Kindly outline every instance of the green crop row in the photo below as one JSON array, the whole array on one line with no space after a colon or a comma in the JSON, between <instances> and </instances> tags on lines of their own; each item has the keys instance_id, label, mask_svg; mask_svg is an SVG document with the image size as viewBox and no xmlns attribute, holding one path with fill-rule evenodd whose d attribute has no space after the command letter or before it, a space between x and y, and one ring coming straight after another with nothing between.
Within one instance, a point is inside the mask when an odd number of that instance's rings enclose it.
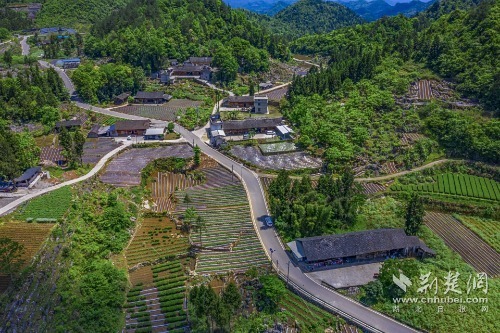
<instances>
[{"instance_id":1,"label":"green crop row","mask_svg":"<svg viewBox=\"0 0 500 333\"><path fill-rule=\"evenodd\" d=\"M469 175L448 173L435 176L435 182L415 185L394 185L390 188L395 191L413 191L431 193L457 195L492 200L500 201L500 184L494 180L486 178Z\"/></svg>"}]
</instances>

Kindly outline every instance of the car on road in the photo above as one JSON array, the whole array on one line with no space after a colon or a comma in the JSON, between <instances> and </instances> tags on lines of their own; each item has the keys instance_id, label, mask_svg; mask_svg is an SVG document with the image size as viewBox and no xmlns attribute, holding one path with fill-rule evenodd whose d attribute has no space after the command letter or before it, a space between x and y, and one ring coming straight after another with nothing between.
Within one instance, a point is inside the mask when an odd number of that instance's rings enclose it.
<instances>
[{"instance_id":1,"label":"car on road","mask_svg":"<svg viewBox=\"0 0 500 333\"><path fill-rule=\"evenodd\" d=\"M127 136L127 140L132 140L132 137L131 136Z\"/></svg>"},{"instance_id":2,"label":"car on road","mask_svg":"<svg viewBox=\"0 0 500 333\"><path fill-rule=\"evenodd\" d=\"M265 225L269 227L273 227L273 222L271 217L270 216L266 216L264 219L264 221Z\"/></svg>"}]
</instances>

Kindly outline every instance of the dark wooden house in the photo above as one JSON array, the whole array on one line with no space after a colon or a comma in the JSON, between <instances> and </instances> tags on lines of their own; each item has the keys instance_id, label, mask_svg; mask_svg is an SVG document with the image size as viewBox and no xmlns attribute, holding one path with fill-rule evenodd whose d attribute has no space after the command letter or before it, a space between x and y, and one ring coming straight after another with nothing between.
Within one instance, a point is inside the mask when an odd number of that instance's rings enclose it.
<instances>
[{"instance_id":1,"label":"dark wooden house","mask_svg":"<svg viewBox=\"0 0 500 333\"><path fill-rule=\"evenodd\" d=\"M134 135L138 135L142 136L150 126L150 120L124 120L122 121L118 121L114 124L110 130L112 136L121 136Z\"/></svg>"},{"instance_id":2,"label":"dark wooden house","mask_svg":"<svg viewBox=\"0 0 500 333\"><path fill-rule=\"evenodd\" d=\"M305 262L310 264L319 263L360 263L372 260L381 260L393 257L400 257L415 256L419 257L436 255L433 251L429 248L417 236L407 236L403 229L375 229L370 230L323 236L300 238L287 244L296 260Z\"/></svg>"},{"instance_id":3,"label":"dark wooden house","mask_svg":"<svg viewBox=\"0 0 500 333\"><path fill-rule=\"evenodd\" d=\"M143 104L162 104L169 101L172 97L172 96L165 94L162 92L149 92L139 91L134 98L134 103Z\"/></svg>"},{"instance_id":4,"label":"dark wooden house","mask_svg":"<svg viewBox=\"0 0 500 333\"><path fill-rule=\"evenodd\" d=\"M222 129L226 135L240 135L248 133L252 130L258 133L263 133L269 130L273 130L282 123L282 118L249 118L251 119L239 120L231 120L222 122Z\"/></svg>"},{"instance_id":5,"label":"dark wooden house","mask_svg":"<svg viewBox=\"0 0 500 333\"><path fill-rule=\"evenodd\" d=\"M78 128L81 128L83 124L83 121L79 119L74 119L76 120L68 120L56 122L55 127L56 131L59 132L60 132L61 128L64 127L69 131L74 130Z\"/></svg>"}]
</instances>

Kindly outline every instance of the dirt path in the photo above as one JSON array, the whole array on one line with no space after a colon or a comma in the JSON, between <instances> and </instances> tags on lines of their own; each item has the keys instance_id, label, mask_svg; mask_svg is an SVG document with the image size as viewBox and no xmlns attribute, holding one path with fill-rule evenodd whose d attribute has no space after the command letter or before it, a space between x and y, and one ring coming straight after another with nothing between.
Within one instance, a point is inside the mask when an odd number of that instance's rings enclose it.
<instances>
[{"instance_id":1,"label":"dirt path","mask_svg":"<svg viewBox=\"0 0 500 333\"><path fill-rule=\"evenodd\" d=\"M433 166L441 164L449 161L453 161L450 159L441 159L419 167L413 168L415 169L407 170L403 171L389 175L381 176L377 177L363 178L356 178L355 180L359 182L364 182L381 181L390 179L402 176L407 174L416 172L433 167ZM460 160L452 160L455 161L462 161Z\"/></svg>"}]
</instances>

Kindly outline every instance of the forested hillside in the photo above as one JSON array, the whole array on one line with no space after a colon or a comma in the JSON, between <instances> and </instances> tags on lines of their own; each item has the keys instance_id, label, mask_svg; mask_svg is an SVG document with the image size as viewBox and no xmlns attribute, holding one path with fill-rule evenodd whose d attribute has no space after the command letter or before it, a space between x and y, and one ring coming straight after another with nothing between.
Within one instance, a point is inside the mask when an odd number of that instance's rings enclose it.
<instances>
[{"instance_id":1,"label":"forested hillside","mask_svg":"<svg viewBox=\"0 0 500 333\"><path fill-rule=\"evenodd\" d=\"M123 6L128 1L124 0L46 0L43 4L42 9L37 16L36 21L37 26L41 27L64 26L79 27L88 26L107 16L112 11Z\"/></svg>"},{"instance_id":2,"label":"forested hillside","mask_svg":"<svg viewBox=\"0 0 500 333\"><path fill-rule=\"evenodd\" d=\"M479 101L487 109L498 115L500 103L500 67L499 58L494 56L500 52L500 23L499 18L500 0L484 2L467 12L455 11L431 23L422 17L411 19L402 17L384 18L374 23L343 29L327 34L303 37L292 44L293 51L313 54L318 53L331 57L330 66L320 71L314 71L305 78L295 78L290 91L291 103L285 114L300 129L302 145L316 149L332 164L349 163L360 153L368 157L378 156L382 160L393 159L395 137L391 133L417 130L425 132L445 149L449 156L499 162L499 121L480 117L480 112L454 112L435 104L422 108L419 114L413 113L412 118L395 103L395 96L405 95L411 82L419 79L443 77L455 83L459 93ZM431 68L439 77L425 69Z\"/></svg>"},{"instance_id":3,"label":"forested hillside","mask_svg":"<svg viewBox=\"0 0 500 333\"><path fill-rule=\"evenodd\" d=\"M240 64L246 72L267 70L269 56L285 60L289 58L289 52L285 43L254 22L250 22L243 12L234 10L217 0L134 0L125 7L113 13L93 26L92 35L87 38L85 47L87 55L91 57L109 56L118 61L122 61L149 70L157 70L166 64L167 59L174 58L182 61L191 56L213 56L215 65L222 70L218 73L226 79L234 78Z\"/></svg>"},{"instance_id":4,"label":"forested hillside","mask_svg":"<svg viewBox=\"0 0 500 333\"><path fill-rule=\"evenodd\" d=\"M345 6L335 3L322 0L301 0L277 13L274 17L275 20L284 24L295 30L299 31L304 34L328 32L340 28L361 23L364 21L359 16Z\"/></svg>"}]
</instances>

